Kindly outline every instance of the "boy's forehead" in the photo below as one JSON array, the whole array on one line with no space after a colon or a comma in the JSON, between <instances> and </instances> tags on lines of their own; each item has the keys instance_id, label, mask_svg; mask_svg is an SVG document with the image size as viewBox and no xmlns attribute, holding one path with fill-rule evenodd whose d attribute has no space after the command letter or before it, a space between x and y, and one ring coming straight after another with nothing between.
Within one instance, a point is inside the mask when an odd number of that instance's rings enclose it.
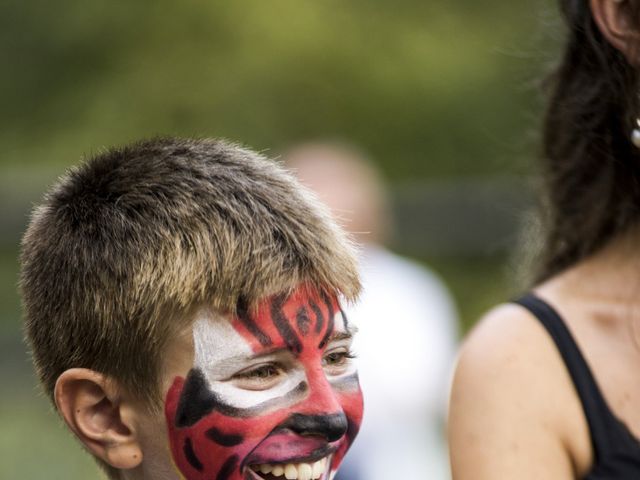
<instances>
[{"instance_id":1,"label":"boy's forehead","mask_svg":"<svg viewBox=\"0 0 640 480\"><path fill-rule=\"evenodd\" d=\"M193 337L195 358L197 363L212 365L227 359L232 356L236 357L248 356L252 354L251 346L247 343L233 325L233 319L231 316L219 314L208 309L200 311L193 325Z\"/></svg>"},{"instance_id":2,"label":"boy's forehead","mask_svg":"<svg viewBox=\"0 0 640 480\"><path fill-rule=\"evenodd\" d=\"M199 311L193 324L193 334L196 357L211 362L232 356L250 356L261 351L273 350L290 345L292 340L301 340L307 337L319 337L319 343L326 343L336 331L349 335L351 331L342 312L337 298L300 286L290 294L271 296L258 303L255 308L239 311L236 315L220 314L206 307Z\"/></svg>"}]
</instances>

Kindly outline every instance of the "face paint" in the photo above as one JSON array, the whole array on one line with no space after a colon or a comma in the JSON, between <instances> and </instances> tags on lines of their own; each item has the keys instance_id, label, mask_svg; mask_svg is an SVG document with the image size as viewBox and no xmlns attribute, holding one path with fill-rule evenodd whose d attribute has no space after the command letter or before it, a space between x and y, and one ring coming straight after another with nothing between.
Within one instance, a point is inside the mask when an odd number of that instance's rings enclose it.
<instances>
[{"instance_id":1,"label":"face paint","mask_svg":"<svg viewBox=\"0 0 640 480\"><path fill-rule=\"evenodd\" d=\"M349 354L352 333L336 299L301 288L288 297L278 296L263 302L255 312L241 311L232 320L202 316L194 326L195 364L186 377L176 377L166 397L165 411L173 457L180 472L187 480L271 480L282 476L304 480L332 478L359 429L363 410L362 397L355 368Z\"/></svg>"}]
</instances>

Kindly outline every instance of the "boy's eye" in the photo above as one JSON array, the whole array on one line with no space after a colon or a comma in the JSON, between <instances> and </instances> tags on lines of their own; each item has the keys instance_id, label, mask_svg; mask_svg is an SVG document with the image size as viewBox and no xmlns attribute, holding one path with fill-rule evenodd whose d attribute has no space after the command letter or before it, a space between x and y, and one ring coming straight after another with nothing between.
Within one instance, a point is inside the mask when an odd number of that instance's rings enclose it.
<instances>
[{"instance_id":1,"label":"boy's eye","mask_svg":"<svg viewBox=\"0 0 640 480\"><path fill-rule=\"evenodd\" d=\"M269 363L249 368L235 374L232 378L233 381L238 387L249 390L262 390L270 388L276 384L277 384L284 372L282 367L276 364Z\"/></svg>"},{"instance_id":2,"label":"boy's eye","mask_svg":"<svg viewBox=\"0 0 640 480\"><path fill-rule=\"evenodd\" d=\"M355 358L355 356L349 349L342 349L329 352L323 357L323 364L330 374L334 375L338 375L344 372L351 364L351 359Z\"/></svg>"},{"instance_id":3,"label":"boy's eye","mask_svg":"<svg viewBox=\"0 0 640 480\"><path fill-rule=\"evenodd\" d=\"M343 363L347 360L347 352L334 352L325 356L325 364L328 365L339 365Z\"/></svg>"},{"instance_id":4,"label":"boy's eye","mask_svg":"<svg viewBox=\"0 0 640 480\"><path fill-rule=\"evenodd\" d=\"M253 378L266 379L278 374L278 369L273 365L265 365L245 372L243 372L239 375L244 378Z\"/></svg>"}]
</instances>

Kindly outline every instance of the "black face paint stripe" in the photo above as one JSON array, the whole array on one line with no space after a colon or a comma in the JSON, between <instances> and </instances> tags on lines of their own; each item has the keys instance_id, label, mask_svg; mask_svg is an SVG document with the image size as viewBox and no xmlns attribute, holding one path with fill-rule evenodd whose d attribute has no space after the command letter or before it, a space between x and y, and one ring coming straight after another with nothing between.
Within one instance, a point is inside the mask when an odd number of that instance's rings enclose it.
<instances>
[{"instance_id":1,"label":"black face paint stripe","mask_svg":"<svg viewBox=\"0 0 640 480\"><path fill-rule=\"evenodd\" d=\"M201 370L195 368L190 370L184 383L176 413L175 425L179 428L191 426L208 414L213 410L217 402L215 395L209 391L204 375Z\"/></svg>"},{"instance_id":2,"label":"black face paint stripe","mask_svg":"<svg viewBox=\"0 0 640 480\"><path fill-rule=\"evenodd\" d=\"M238 465L239 461L239 455L233 455L227 459L224 463L216 477L216 480L227 480L231 477Z\"/></svg>"},{"instance_id":3,"label":"black face paint stripe","mask_svg":"<svg viewBox=\"0 0 640 480\"><path fill-rule=\"evenodd\" d=\"M307 335L309 333L310 323L311 321L308 315L307 308L303 306L298 309L296 316L296 321L298 328L303 335Z\"/></svg>"},{"instance_id":4,"label":"black face paint stripe","mask_svg":"<svg viewBox=\"0 0 640 480\"><path fill-rule=\"evenodd\" d=\"M330 384L335 390L349 392L357 391L359 387L359 379L357 373L344 377L330 380Z\"/></svg>"},{"instance_id":5,"label":"black face paint stripe","mask_svg":"<svg viewBox=\"0 0 640 480\"><path fill-rule=\"evenodd\" d=\"M339 310L344 324L345 330L349 331L349 324L347 316L341 306L339 304Z\"/></svg>"},{"instance_id":6,"label":"black face paint stripe","mask_svg":"<svg viewBox=\"0 0 640 480\"><path fill-rule=\"evenodd\" d=\"M296 333L289 323L288 319L284 315L282 308L283 305L286 300L285 296L281 295L274 299L271 306L271 315L274 323L278 331L287 345L288 348L295 354L299 354L302 350L302 344Z\"/></svg>"},{"instance_id":7,"label":"black face paint stripe","mask_svg":"<svg viewBox=\"0 0 640 480\"><path fill-rule=\"evenodd\" d=\"M328 313L328 317L327 326L325 333L321 341L318 346L321 350L325 347L328 342L330 336L333 332L334 328L334 312L332 303L326 292L322 291L321 294L324 302L327 308Z\"/></svg>"},{"instance_id":8,"label":"black face paint stripe","mask_svg":"<svg viewBox=\"0 0 640 480\"><path fill-rule=\"evenodd\" d=\"M322 312L316 303L312 300L309 302L311 309L312 309L314 313L316 318L315 333L318 334L322 331L324 324L324 318Z\"/></svg>"},{"instance_id":9,"label":"black face paint stripe","mask_svg":"<svg viewBox=\"0 0 640 480\"><path fill-rule=\"evenodd\" d=\"M236 446L240 444L244 441L244 437L240 435L226 434L214 427L205 432L206 437L218 444L227 447L231 447Z\"/></svg>"},{"instance_id":10,"label":"black face paint stripe","mask_svg":"<svg viewBox=\"0 0 640 480\"><path fill-rule=\"evenodd\" d=\"M273 342L269 335L264 332L255 322L251 316L245 303L239 301L237 315L242 324L246 327L249 332L254 336L263 347L271 346Z\"/></svg>"},{"instance_id":11,"label":"black face paint stripe","mask_svg":"<svg viewBox=\"0 0 640 480\"><path fill-rule=\"evenodd\" d=\"M357 435L360 429L360 425L352 420L350 417L347 417L347 424L348 424L346 433L347 439L349 443L352 443L355 438Z\"/></svg>"},{"instance_id":12,"label":"black face paint stripe","mask_svg":"<svg viewBox=\"0 0 640 480\"><path fill-rule=\"evenodd\" d=\"M253 407L245 408L238 408L221 401L217 395L208 389L207 383L201 370L194 368L189 372L183 388L176 413L175 423L178 428L190 427L214 411L230 417L240 417L244 418L256 416L262 414L266 411L278 407L282 407L292 404L308 391L308 384L303 381L283 396L263 402Z\"/></svg>"},{"instance_id":13,"label":"black face paint stripe","mask_svg":"<svg viewBox=\"0 0 640 480\"><path fill-rule=\"evenodd\" d=\"M186 438L183 449L184 453L186 459L193 468L200 472L203 470L203 465L196 455L193 449L192 443L190 438Z\"/></svg>"},{"instance_id":14,"label":"black face paint stripe","mask_svg":"<svg viewBox=\"0 0 640 480\"><path fill-rule=\"evenodd\" d=\"M316 435L321 436L330 442L335 442L344 436L348 429L348 421L346 415L342 412L339 413L315 415L308 415L296 413L289 416L277 429L288 429L301 436Z\"/></svg>"}]
</instances>

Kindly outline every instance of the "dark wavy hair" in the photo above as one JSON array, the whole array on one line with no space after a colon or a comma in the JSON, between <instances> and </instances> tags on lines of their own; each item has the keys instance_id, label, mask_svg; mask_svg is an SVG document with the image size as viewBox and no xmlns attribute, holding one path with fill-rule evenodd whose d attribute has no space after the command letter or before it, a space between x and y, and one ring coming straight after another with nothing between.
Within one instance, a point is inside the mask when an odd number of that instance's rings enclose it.
<instances>
[{"instance_id":1,"label":"dark wavy hair","mask_svg":"<svg viewBox=\"0 0 640 480\"><path fill-rule=\"evenodd\" d=\"M639 71L628 62L624 55L607 41L595 23L588 0L560 0L559 5L568 28L566 41L560 64L547 80L548 106L544 120L542 162L543 186L542 223L545 234L542 254L533 273L538 283L567 268L601 248L615 236L634 226L640 217L640 152L629 139L639 113ZM629 18L637 18L640 11L640 0L627 0L623 7L628 9Z\"/></svg>"}]
</instances>

